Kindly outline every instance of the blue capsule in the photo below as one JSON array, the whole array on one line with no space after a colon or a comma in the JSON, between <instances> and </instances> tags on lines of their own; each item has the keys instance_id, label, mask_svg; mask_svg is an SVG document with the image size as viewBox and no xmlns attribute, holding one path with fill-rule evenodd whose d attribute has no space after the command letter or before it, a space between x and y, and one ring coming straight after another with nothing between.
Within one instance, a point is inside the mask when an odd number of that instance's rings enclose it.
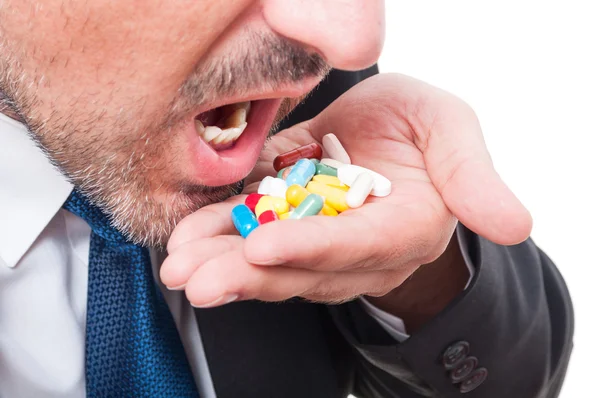
<instances>
[{"instance_id":1,"label":"blue capsule","mask_svg":"<svg viewBox=\"0 0 600 398\"><path fill-rule=\"evenodd\" d=\"M233 208L231 215L234 225L239 232L243 238L246 238L253 230L259 226L258 221L256 217L252 212L249 207L243 204L240 204Z\"/></svg>"},{"instance_id":2,"label":"blue capsule","mask_svg":"<svg viewBox=\"0 0 600 398\"><path fill-rule=\"evenodd\" d=\"M293 167L290 172L286 179L287 186L291 186L295 184L301 185L304 188L316 173L316 168L315 164L311 161L307 159L300 159Z\"/></svg>"}]
</instances>

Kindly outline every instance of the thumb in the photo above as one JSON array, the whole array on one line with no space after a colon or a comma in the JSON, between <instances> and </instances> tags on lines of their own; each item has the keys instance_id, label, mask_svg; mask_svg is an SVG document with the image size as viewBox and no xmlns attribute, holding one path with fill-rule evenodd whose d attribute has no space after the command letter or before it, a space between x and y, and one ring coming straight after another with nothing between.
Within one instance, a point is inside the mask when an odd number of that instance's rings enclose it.
<instances>
[{"instance_id":1,"label":"thumb","mask_svg":"<svg viewBox=\"0 0 600 398\"><path fill-rule=\"evenodd\" d=\"M502 180L494 168L485 144L478 119L468 105L454 97L442 95L446 104L439 107L427 129L429 133L421 149L424 154L426 166L431 179L449 209L465 226L479 235L498 244L506 245L517 244L528 238L532 228L532 218L528 211Z\"/></svg>"}]
</instances>

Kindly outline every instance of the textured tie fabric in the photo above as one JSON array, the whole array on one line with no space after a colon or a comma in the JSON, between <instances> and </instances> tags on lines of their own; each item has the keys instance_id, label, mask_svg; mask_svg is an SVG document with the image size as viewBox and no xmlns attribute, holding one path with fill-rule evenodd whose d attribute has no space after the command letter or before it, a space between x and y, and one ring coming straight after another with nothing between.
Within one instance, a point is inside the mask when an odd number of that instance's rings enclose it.
<instances>
[{"instance_id":1,"label":"textured tie fabric","mask_svg":"<svg viewBox=\"0 0 600 398\"><path fill-rule=\"evenodd\" d=\"M74 191L64 205L65 209L85 220L92 229L89 254L89 269L86 338L86 388L88 397L195 397L199 396L178 332L167 305L153 277L148 250L128 242L126 238L110 225L108 218L96 207L88 202L80 193Z\"/></svg>"}]
</instances>

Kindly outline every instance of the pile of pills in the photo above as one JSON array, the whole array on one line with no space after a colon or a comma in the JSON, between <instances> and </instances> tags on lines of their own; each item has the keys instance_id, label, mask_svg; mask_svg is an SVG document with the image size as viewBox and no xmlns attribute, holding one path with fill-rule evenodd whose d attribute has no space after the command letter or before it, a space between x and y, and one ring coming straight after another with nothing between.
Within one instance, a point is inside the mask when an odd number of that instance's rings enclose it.
<instances>
[{"instance_id":1,"label":"pile of pills","mask_svg":"<svg viewBox=\"0 0 600 398\"><path fill-rule=\"evenodd\" d=\"M349 156L335 135L329 134L323 137L323 146L330 158L322 158L323 150L318 144L314 143L300 147L275 157L273 165L278 177L265 177L261 182L256 193L252 193L246 198L245 203L237 206L232 210L232 221L239 232L245 239L257 226L278 220L295 219L318 215L335 216L349 209L361 207L369 195L384 197L391 193L391 182L383 176L371 170L352 164Z\"/></svg>"}]
</instances>

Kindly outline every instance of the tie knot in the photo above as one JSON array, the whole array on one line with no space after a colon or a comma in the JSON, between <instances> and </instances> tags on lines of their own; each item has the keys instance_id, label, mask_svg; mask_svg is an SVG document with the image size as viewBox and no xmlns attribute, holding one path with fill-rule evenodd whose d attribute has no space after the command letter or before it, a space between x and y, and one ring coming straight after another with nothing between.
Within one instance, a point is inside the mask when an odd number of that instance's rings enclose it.
<instances>
[{"instance_id":1,"label":"tie knot","mask_svg":"<svg viewBox=\"0 0 600 398\"><path fill-rule=\"evenodd\" d=\"M74 189L63 206L68 211L80 217L87 222L94 233L106 240L114 242L127 242L127 238L112 226L108 217L101 209L93 204L84 196L78 190Z\"/></svg>"}]
</instances>

